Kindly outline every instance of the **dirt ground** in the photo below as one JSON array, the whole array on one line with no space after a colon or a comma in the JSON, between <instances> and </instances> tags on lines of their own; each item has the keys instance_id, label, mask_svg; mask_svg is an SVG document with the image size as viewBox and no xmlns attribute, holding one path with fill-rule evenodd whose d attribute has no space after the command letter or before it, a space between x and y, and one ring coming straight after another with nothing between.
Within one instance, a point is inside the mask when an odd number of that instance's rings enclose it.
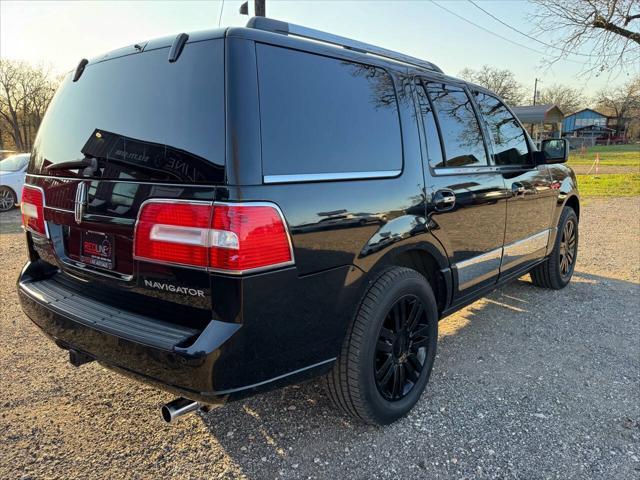
<instances>
[{"instance_id":1,"label":"dirt ground","mask_svg":"<svg viewBox=\"0 0 640 480\"><path fill-rule=\"evenodd\" d=\"M17 211L0 215L0 393L0 479L87 478L129 479L134 478L309 478L326 479L415 478L640 479L640 198L586 199L582 212L579 259L574 280L564 291L554 292L535 288L526 276L441 322L439 352L430 384L410 416L386 428L364 427L336 413L316 381L240 401L209 413L188 416L169 426L160 421L159 406L171 396L124 378L93 363L77 369L69 365L65 353L45 338L20 311L14 283L26 256Z\"/></svg>"},{"instance_id":2,"label":"dirt ground","mask_svg":"<svg viewBox=\"0 0 640 480\"><path fill-rule=\"evenodd\" d=\"M636 173L640 173L640 167L636 166L629 166L607 165L600 165L598 170L599 174L617 174ZM587 165L573 165L571 166L575 173L579 175L586 174L595 174L595 168L591 166Z\"/></svg>"}]
</instances>

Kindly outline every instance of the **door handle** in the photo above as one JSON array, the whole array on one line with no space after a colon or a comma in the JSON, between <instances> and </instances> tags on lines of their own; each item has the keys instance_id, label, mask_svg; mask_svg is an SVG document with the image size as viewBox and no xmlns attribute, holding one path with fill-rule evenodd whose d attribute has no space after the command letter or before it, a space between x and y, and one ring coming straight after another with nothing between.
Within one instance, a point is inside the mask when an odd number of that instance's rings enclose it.
<instances>
[{"instance_id":1,"label":"door handle","mask_svg":"<svg viewBox=\"0 0 640 480\"><path fill-rule=\"evenodd\" d=\"M524 185L520 182L514 182L512 185L512 192L513 196L517 196L520 195L524 196L526 192L526 189Z\"/></svg>"},{"instance_id":2,"label":"door handle","mask_svg":"<svg viewBox=\"0 0 640 480\"><path fill-rule=\"evenodd\" d=\"M435 192L433 199L435 207L437 211L445 211L453 209L455 206L456 201L456 197L454 192L450 190L439 190Z\"/></svg>"}]
</instances>

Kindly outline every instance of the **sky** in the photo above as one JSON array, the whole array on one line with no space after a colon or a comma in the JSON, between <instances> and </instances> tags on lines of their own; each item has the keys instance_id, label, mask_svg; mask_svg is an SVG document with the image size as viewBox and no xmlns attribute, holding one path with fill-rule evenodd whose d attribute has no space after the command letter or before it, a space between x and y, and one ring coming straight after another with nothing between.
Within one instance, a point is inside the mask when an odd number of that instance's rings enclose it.
<instances>
[{"instance_id":1,"label":"sky","mask_svg":"<svg viewBox=\"0 0 640 480\"><path fill-rule=\"evenodd\" d=\"M621 75L615 78L584 75L580 57L571 57L570 61L561 61L550 66L544 55L506 41L462 20L446 10L442 6L490 31L544 53L548 48L510 30L464 0L430 2L426 1L298 1L266 0L267 16L345 36L432 61L438 65L448 74L456 76L465 66L476 70L485 64L514 71L517 79L533 94L534 79L539 78L541 88L556 83L568 84L589 96L605 86L626 81L628 77ZM155 37L216 27L220 18L221 26L243 26L249 18L238 13L241 2L232 0L220 1L27 1L1 0L0 5L0 57L47 65L58 74L74 69L81 58L89 58L108 51ZM478 0L482 7L505 22L526 33L533 31L528 17L533 7L523 0ZM249 1L251 14L253 10L253 1Z\"/></svg>"}]
</instances>

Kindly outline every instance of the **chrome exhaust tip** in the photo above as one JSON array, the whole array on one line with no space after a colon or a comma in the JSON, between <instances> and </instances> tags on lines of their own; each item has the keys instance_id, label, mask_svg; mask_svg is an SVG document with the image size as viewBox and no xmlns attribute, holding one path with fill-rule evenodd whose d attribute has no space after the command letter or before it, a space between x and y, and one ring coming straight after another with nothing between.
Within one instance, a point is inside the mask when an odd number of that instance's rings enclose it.
<instances>
[{"instance_id":1,"label":"chrome exhaust tip","mask_svg":"<svg viewBox=\"0 0 640 480\"><path fill-rule=\"evenodd\" d=\"M167 423L171 423L179 417L198 410L204 406L199 403L182 397L180 397L166 404L161 407L161 413L163 420Z\"/></svg>"}]
</instances>

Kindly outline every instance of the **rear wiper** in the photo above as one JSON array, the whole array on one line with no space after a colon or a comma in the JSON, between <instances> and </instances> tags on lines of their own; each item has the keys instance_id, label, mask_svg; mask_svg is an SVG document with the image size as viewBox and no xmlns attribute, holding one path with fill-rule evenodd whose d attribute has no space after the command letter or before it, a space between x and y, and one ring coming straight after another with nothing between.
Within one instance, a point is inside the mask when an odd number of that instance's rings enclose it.
<instances>
[{"instance_id":1,"label":"rear wiper","mask_svg":"<svg viewBox=\"0 0 640 480\"><path fill-rule=\"evenodd\" d=\"M45 170L49 171L56 170L77 169L85 167L81 174L84 176L89 177L93 176L98 168L98 160L94 158L85 157L84 159L56 163L46 166Z\"/></svg>"}]
</instances>

